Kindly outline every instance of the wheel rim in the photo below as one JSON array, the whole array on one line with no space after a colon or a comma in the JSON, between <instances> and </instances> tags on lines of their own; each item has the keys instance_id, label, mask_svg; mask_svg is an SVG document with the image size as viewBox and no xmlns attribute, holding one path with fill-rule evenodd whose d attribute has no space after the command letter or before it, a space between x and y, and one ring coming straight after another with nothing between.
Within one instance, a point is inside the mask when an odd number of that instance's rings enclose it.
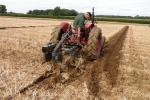
<instances>
[{"instance_id":1,"label":"wheel rim","mask_svg":"<svg viewBox=\"0 0 150 100\"><path fill-rule=\"evenodd\" d=\"M101 44L101 36L99 34L98 39L98 40L96 48L96 55L98 56L100 54Z\"/></svg>"}]
</instances>

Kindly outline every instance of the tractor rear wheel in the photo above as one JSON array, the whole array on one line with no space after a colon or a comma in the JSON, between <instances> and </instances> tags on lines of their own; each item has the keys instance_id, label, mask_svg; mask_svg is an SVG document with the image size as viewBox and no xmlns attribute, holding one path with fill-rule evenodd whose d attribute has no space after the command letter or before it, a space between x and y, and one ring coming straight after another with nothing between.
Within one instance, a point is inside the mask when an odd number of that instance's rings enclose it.
<instances>
[{"instance_id":1,"label":"tractor rear wheel","mask_svg":"<svg viewBox=\"0 0 150 100\"><path fill-rule=\"evenodd\" d=\"M55 43L56 43L61 39L62 33L62 28L61 30L60 26L56 26L52 31L52 33L50 35L50 42Z\"/></svg>"},{"instance_id":2,"label":"tractor rear wheel","mask_svg":"<svg viewBox=\"0 0 150 100\"><path fill-rule=\"evenodd\" d=\"M90 32L89 34L88 41L87 50L88 60L92 61L98 58L100 55L102 48L103 44L102 43L103 40L104 42L104 38L102 41L102 37L101 29L97 27L93 27Z\"/></svg>"}]
</instances>

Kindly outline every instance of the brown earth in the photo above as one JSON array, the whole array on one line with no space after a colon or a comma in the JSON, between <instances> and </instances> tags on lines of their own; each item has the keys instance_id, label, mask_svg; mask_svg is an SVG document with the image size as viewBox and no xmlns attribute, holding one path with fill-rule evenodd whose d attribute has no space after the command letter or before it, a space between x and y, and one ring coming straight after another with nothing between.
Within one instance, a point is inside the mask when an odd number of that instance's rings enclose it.
<instances>
[{"instance_id":1,"label":"brown earth","mask_svg":"<svg viewBox=\"0 0 150 100\"><path fill-rule=\"evenodd\" d=\"M44 100L79 100L77 99L86 100L127 100L150 100L150 45L149 47L150 39L150 28L146 25L130 24L114 23L100 22L97 26L101 28L102 32L106 39L105 47L100 57L96 60L92 62L87 61L82 58L79 59L80 62L84 61L82 65L80 65L80 70L73 67L69 67L65 64L57 63L55 69L52 68L51 62L44 62L42 56L41 48L45 43L49 41L51 30L62 21L58 20L44 19L33 19L11 18L1 17L0 20L1 21L0 26L0 72L0 99L25 100L23 99ZM68 61L70 57L66 56L66 61ZM72 20L66 20L67 22L72 23ZM60 69L63 69L64 71L60 73Z\"/></svg>"}]
</instances>

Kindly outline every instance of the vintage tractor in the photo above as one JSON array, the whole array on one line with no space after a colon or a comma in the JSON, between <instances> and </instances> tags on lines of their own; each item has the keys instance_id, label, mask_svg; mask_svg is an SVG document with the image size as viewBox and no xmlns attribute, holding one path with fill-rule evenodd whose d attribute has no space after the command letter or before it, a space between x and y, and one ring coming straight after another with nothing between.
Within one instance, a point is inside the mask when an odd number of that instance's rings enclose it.
<instances>
[{"instance_id":1,"label":"vintage tractor","mask_svg":"<svg viewBox=\"0 0 150 100\"><path fill-rule=\"evenodd\" d=\"M71 25L67 22L61 22L60 25L59 25L55 27L50 35L50 41L47 43L42 47L42 51L44 56L45 61L52 61L53 65L54 65L56 61L56 56L58 61L62 62L63 60L63 55L66 54L70 54L70 60L71 62L75 62L75 57L78 58L78 56L76 55L80 54L79 52L83 50L83 48L86 53L85 55L88 60L92 61L96 59L100 56L102 49L103 51L103 46L105 42L105 37L102 36L101 29L96 26L96 22L97 23L94 19L94 8L93 6L92 13L92 23L90 24L85 23L85 28L81 33L81 42L80 46L77 42L77 33L74 33L73 34Z\"/></svg>"}]
</instances>

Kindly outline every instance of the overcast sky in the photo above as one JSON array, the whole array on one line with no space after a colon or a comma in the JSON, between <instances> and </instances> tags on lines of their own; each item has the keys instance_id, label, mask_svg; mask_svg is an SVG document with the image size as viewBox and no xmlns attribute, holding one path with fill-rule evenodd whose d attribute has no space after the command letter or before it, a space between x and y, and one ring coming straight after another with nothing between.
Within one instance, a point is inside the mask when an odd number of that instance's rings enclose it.
<instances>
[{"instance_id":1,"label":"overcast sky","mask_svg":"<svg viewBox=\"0 0 150 100\"><path fill-rule=\"evenodd\" d=\"M85 12L89 11L92 12L92 7L96 8L95 9L95 15L115 15L130 16L134 16L138 15L143 16L150 16L150 0L0 0L0 4L5 5L7 10L7 12L11 12L10 11L18 13L26 13L30 10L34 10L36 9L40 10L53 9L57 6L58 6L62 9L63 8L69 9L73 9L79 12Z\"/></svg>"}]
</instances>

